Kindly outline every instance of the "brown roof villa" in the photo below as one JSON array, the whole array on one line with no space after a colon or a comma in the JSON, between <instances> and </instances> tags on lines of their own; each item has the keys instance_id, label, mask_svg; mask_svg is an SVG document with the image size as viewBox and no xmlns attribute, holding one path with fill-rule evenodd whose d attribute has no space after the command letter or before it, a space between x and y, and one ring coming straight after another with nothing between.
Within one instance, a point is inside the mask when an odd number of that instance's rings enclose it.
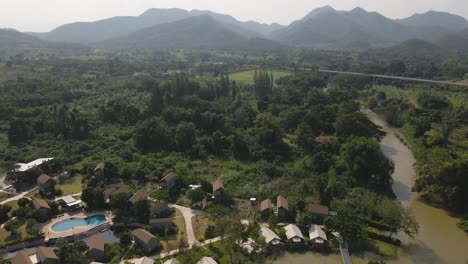
<instances>
[{"instance_id":1,"label":"brown roof villa","mask_svg":"<svg viewBox=\"0 0 468 264\"><path fill-rule=\"evenodd\" d=\"M134 229L136 230L132 231L133 236L142 241L146 243L148 243L152 238L156 238L156 237L147 231L143 229L139 228L140 229Z\"/></svg>"},{"instance_id":2,"label":"brown roof villa","mask_svg":"<svg viewBox=\"0 0 468 264\"><path fill-rule=\"evenodd\" d=\"M32 202L34 207L36 210L41 208L45 208L50 209L50 207L47 202L41 199L35 198L34 198Z\"/></svg>"},{"instance_id":3,"label":"brown roof villa","mask_svg":"<svg viewBox=\"0 0 468 264\"><path fill-rule=\"evenodd\" d=\"M144 200L148 199L147 198L147 196L144 192L140 191L137 191L129 200L130 203L134 204L139 201Z\"/></svg>"},{"instance_id":4,"label":"brown roof villa","mask_svg":"<svg viewBox=\"0 0 468 264\"><path fill-rule=\"evenodd\" d=\"M53 179L51 177L45 174L42 174L38 177L37 181L43 184L46 184L49 180Z\"/></svg>"},{"instance_id":5,"label":"brown roof villa","mask_svg":"<svg viewBox=\"0 0 468 264\"><path fill-rule=\"evenodd\" d=\"M282 197L284 196L278 195L277 200L277 207L280 208L284 208L285 210L289 210L288 202L287 202L286 198Z\"/></svg>"},{"instance_id":6,"label":"brown roof villa","mask_svg":"<svg viewBox=\"0 0 468 264\"><path fill-rule=\"evenodd\" d=\"M272 203L270 199L266 199L262 201L260 205L260 211L261 211L272 209Z\"/></svg>"},{"instance_id":7,"label":"brown roof villa","mask_svg":"<svg viewBox=\"0 0 468 264\"><path fill-rule=\"evenodd\" d=\"M99 169L102 170L104 170L105 166L105 163L101 162L97 164L94 170L95 171Z\"/></svg>"},{"instance_id":8,"label":"brown roof villa","mask_svg":"<svg viewBox=\"0 0 468 264\"><path fill-rule=\"evenodd\" d=\"M48 247L40 246L37 248L36 254L41 263L45 263L46 261L57 260L58 262L58 258L52 249Z\"/></svg>"},{"instance_id":9,"label":"brown roof villa","mask_svg":"<svg viewBox=\"0 0 468 264\"><path fill-rule=\"evenodd\" d=\"M166 176L161 179L161 181L164 180L168 182L171 181L176 178L176 173L172 172L170 172L170 173L166 175Z\"/></svg>"},{"instance_id":10,"label":"brown roof villa","mask_svg":"<svg viewBox=\"0 0 468 264\"><path fill-rule=\"evenodd\" d=\"M213 192L215 192L220 189L222 189L220 188L224 189L224 186L222 181L218 179L219 180L216 180L213 184Z\"/></svg>"},{"instance_id":11,"label":"brown roof villa","mask_svg":"<svg viewBox=\"0 0 468 264\"><path fill-rule=\"evenodd\" d=\"M28 253L24 250L23 250L19 252L12 258L10 260L12 264L33 264L29 257Z\"/></svg>"},{"instance_id":12,"label":"brown roof villa","mask_svg":"<svg viewBox=\"0 0 468 264\"><path fill-rule=\"evenodd\" d=\"M89 245L89 250L97 250L103 252L104 252L104 239L102 237L94 235L94 236L91 237Z\"/></svg>"},{"instance_id":13,"label":"brown roof villa","mask_svg":"<svg viewBox=\"0 0 468 264\"><path fill-rule=\"evenodd\" d=\"M306 206L306 212L313 214L322 215L328 215L329 213L329 208L326 206L318 205L314 204L310 204Z\"/></svg>"}]
</instances>

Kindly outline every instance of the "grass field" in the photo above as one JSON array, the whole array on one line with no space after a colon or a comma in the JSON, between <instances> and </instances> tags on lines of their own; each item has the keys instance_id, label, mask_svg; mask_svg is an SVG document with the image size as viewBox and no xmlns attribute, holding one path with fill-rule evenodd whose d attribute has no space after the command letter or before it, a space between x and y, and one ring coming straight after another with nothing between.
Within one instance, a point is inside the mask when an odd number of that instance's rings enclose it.
<instances>
[{"instance_id":1,"label":"grass field","mask_svg":"<svg viewBox=\"0 0 468 264\"><path fill-rule=\"evenodd\" d=\"M163 237L162 241L162 245L163 249L162 252L167 252L179 248L181 240L181 237L184 244L187 244L187 236L185 230L186 230L185 225L184 219L182 214L177 208L175 214L174 223L178 229L178 234L176 235L172 235L167 237L167 243Z\"/></svg>"},{"instance_id":2,"label":"grass field","mask_svg":"<svg viewBox=\"0 0 468 264\"><path fill-rule=\"evenodd\" d=\"M194 230L195 238L200 241L205 239L201 239L199 238L204 238L205 232L207 228L210 223L210 221L207 217L201 216L195 216L191 218L192 224L192 225L194 228Z\"/></svg>"},{"instance_id":3,"label":"grass field","mask_svg":"<svg viewBox=\"0 0 468 264\"><path fill-rule=\"evenodd\" d=\"M254 70L248 70L250 71L246 71L234 73L229 75L229 77L231 81L236 81L238 84L251 85L254 83L253 77L254 79ZM273 75L273 77L275 81L281 77L287 76L291 75L291 73L286 71L272 71Z\"/></svg>"},{"instance_id":4,"label":"grass field","mask_svg":"<svg viewBox=\"0 0 468 264\"><path fill-rule=\"evenodd\" d=\"M396 246L379 240L371 239L370 242L375 249L376 253L386 257L396 257L397 255L397 248Z\"/></svg>"},{"instance_id":5,"label":"grass field","mask_svg":"<svg viewBox=\"0 0 468 264\"><path fill-rule=\"evenodd\" d=\"M78 175L76 176L66 180L62 183L57 185L62 191L64 196L66 195L70 195L76 193L78 193L82 191L82 180L83 176L82 175Z\"/></svg>"}]
</instances>

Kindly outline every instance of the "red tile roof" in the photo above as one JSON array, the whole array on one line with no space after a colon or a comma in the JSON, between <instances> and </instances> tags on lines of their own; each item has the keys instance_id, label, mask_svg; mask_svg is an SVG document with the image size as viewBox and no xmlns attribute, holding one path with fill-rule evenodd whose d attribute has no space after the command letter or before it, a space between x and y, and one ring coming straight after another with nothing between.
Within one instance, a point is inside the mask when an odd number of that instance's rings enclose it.
<instances>
[{"instance_id":1,"label":"red tile roof","mask_svg":"<svg viewBox=\"0 0 468 264\"><path fill-rule=\"evenodd\" d=\"M139 228L132 231L132 235L138 239L144 242L144 243L148 243L152 238L156 239L156 237L147 231L143 229Z\"/></svg>"},{"instance_id":2,"label":"red tile roof","mask_svg":"<svg viewBox=\"0 0 468 264\"><path fill-rule=\"evenodd\" d=\"M41 174L37 179L37 181L43 184L48 183L46 182L50 180L53 179L49 176L45 174Z\"/></svg>"},{"instance_id":3,"label":"red tile roof","mask_svg":"<svg viewBox=\"0 0 468 264\"><path fill-rule=\"evenodd\" d=\"M101 162L97 164L94 170L95 171L99 169L102 170L104 170L105 166L105 163Z\"/></svg>"},{"instance_id":4,"label":"red tile roof","mask_svg":"<svg viewBox=\"0 0 468 264\"><path fill-rule=\"evenodd\" d=\"M223 182L220 179L216 180L213 184L213 192L215 192L221 188L224 189L224 187Z\"/></svg>"},{"instance_id":5,"label":"red tile roof","mask_svg":"<svg viewBox=\"0 0 468 264\"><path fill-rule=\"evenodd\" d=\"M271 209L272 207L272 203L270 199L267 199L263 200L260 204L260 211L265 211L263 210Z\"/></svg>"},{"instance_id":6,"label":"red tile roof","mask_svg":"<svg viewBox=\"0 0 468 264\"><path fill-rule=\"evenodd\" d=\"M47 260L55 259L58 260L58 258L52 249L48 247L40 246L38 248L37 246L36 254L40 261L40 262L44 263Z\"/></svg>"},{"instance_id":7,"label":"red tile roof","mask_svg":"<svg viewBox=\"0 0 468 264\"><path fill-rule=\"evenodd\" d=\"M171 181L177 177L176 173L172 172L171 172L165 176L160 180L163 181L163 180L168 182Z\"/></svg>"},{"instance_id":8,"label":"red tile roof","mask_svg":"<svg viewBox=\"0 0 468 264\"><path fill-rule=\"evenodd\" d=\"M102 237L95 235L93 235L90 240L89 246L89 250L97 250L103 252L104 252L104 240Z\"/></svg>"},{"instance_id":9,"label":"red tile roof","mask_svg":"<svg viewBox=\"0 0 468 264\"><path fill-rule=\"evenodd\" d=\"M313 214L324 215L328 215L329 211L329 208L326 206L318 205L314 204L310 204L306 206L306 212Z\"/></svg>"},{"instance_id":10,"label":"red tile roof","mask_svg":"<svg viewBox=\"0 0 468 264\"><path fill-rule=\"evenodd\" d=\"M289 208L288 204L287 199L280 195L278 195L277 200L277 207L280 208L284 208L285 210L289 210Z\"/></svg>"},{"instance_id":11,"label":"red tile roof","mask_svg":"<svg viewBox=\"0 0 468 264\"><path fill-rule=\"evenodd\" d=\"M324 136L322 135L317 137L313 140L317 143L321 143L326 142L332 139L334 137L328 136Z\"/></svg>"},{"instance_id":12,"label":"red tile roof","mask_svg":"<svg viewBox=\"0 0 468 264\"><path fill-rule=\"evenodd\" d=\"M23 250L19 252L10 260L12 264L33 264L29 257L28 253L24 250Z\"/></svg>"},{"instance_id":13,"label":"red tile roof","mask_svg":"<svg viewBox=\"0 0 468 264\"><path fill-rule=\"evenodd\" d=\"M147 196L144 192L140 191L137 191L136 193L132 195L132 196L129 200L130 203L134 204L139 201L144 200L148 199L147 198Z\"/></svg>"},{"instance_id":14,"label":"red tile roof","mask_svg":"<svg viewBox=\"0 0 468 264\"><path fill-rule=\"evenodd\" d=\"M36 210L42 208L44 208L51 209L47 202L41 199L35 198L32 201L33 205Z\"/></svg>"}]
</instances>

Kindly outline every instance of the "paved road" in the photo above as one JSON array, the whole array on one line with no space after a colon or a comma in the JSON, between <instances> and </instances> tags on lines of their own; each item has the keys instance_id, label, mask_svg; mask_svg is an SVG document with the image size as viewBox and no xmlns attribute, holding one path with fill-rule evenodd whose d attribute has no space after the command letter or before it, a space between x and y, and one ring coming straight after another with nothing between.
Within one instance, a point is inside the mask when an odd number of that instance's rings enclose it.
<instances>
[{"instance_id":1,"label":"paved road","mask_svg":"<svg viewBox=\"0 0 468 264\"><path fill-rule=\"evenodd\" d=\"M165 258L169 256L175 255L181 252L179 251L181 250L177 249L171 251L154 255L147 257L155 260L157 260ZM221 240L223 238L219 237L217 237L207 240L204 241L198 244L198 245L203 246L205 246L209 244L214 243ZM138 260L136 259L133 259L129 260L126 261L133 263ZM125 263L123 262L121 262L121 264ZM190 245L189 250L191 247ZM186 250L188 249L183 249Z\"/></svg>"},{"instance_id":2,"label":"paved road","mask_svg":"<svg viewBox=\"0 0 468 264\"><path fill-rule=\"evenodd\" d=\"M1 205L5 204L9 202L18 200L22 198L29 193L36 190L38 188L36 187L33 188L27 191L21 193L13 197L7 199L1 202L0 203Z\"/></svg>"},{"instance_id":3,"label":"paved road","mask_svg":"<svg viewBox=\"0 0 468 264\"><path fill-rule=\"evenodd\" d=\"M356 72L338 71L321 69L320 70L319 68L318 72L326 73L339 74L353 75L360 76L370 77L386 79L402 80L407 81L421 82L437 84L451 85L468 87L468 83L458 83L446 81L441 81L425 79L417 78L413 78L398 76L383 75L375 74L362 73Z\"/></svg>"},{"instance_id":4,"label":"paved road","mask_svg":"<svg viewBox=\"0 0 468 264\"><path fill-rule=\"evenodd\" d=\"M198 242L197 241L194 234L192 223L192 220L191 222L193 216L198 216L203 215L203 211L191 209L191 208L181 206L173 204L168 205L179 210L180 210L184 218L186 229L187 238L187 242L190 247L194 244Z\"/></svg>"}]
</instances>

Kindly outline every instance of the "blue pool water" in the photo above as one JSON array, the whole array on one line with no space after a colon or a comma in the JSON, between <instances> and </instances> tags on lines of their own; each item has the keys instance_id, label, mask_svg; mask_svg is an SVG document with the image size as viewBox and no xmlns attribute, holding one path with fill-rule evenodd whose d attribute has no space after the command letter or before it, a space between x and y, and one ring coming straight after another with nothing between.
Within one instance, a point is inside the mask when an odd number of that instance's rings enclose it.
<instances>
[{"instance_id":1,"label":"blue pool water","mask_svg":"<svg viewBox=\"0 0 468 264\"><path fill-rule=\"evenodd\" d=\"M59 232L63 231L67 231L74 228L74 227L83 226L96 226L105 222L106 218L104 214L100 214L84 218L72 218L66 219L56 223L51 227L53 231Z\"/></svg>"}]
</instances>

